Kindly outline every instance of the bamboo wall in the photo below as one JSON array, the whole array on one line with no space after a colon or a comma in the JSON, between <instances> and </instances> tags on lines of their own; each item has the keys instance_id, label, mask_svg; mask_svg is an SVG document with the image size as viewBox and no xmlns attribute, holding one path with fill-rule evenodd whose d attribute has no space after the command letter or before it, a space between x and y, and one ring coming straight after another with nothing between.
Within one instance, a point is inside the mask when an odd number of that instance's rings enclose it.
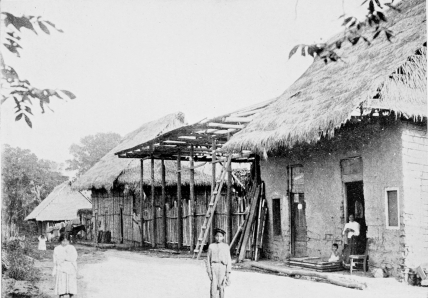
<instances>
[{"instance_id":1,"label":"bamboo wall","mask_svg":"<svg viewBox=\"0 0 428 298\"><path fill-rule=\"evenodd\" d=\"M141 235L139 223L140 217L140 200L139 195L131 191L127 192L120 190L115 190L111 192L100 190L96 190L92 192L94 214L97 213L98 231L111 231L112 242L139 245L141 244ZM174 199L176 195L176 188L167 188L166 219L166 238L168 247L176 247L178 244L178 210L177 201ZM197 187L195 190L195 222L196 230L195 241L200 232L205 216L210 197L210 186L206 187ZM152 244L154 238L152 233L153 219L152 205L150 201L150 197L145 190L147 198L143 202L143 214L144 222L142 226L143 232L143 239L145 244ZM190 246L190 209L188 192L183 188L182 210L183 230L183 241L182 246ZM238 225L242 223L244 219L243 213L246 206L245 198L241 198L236 195L232 195L232 230L234 235L237 231ZM225 190L218 203L213 221L213 228L221 228L227 231L226 198ZM162 216L162 209L160 206L160 190L155 189L156 217L156 244L160 246L162 243L164 230ZM121 231L121 213L123 220L123 237ZM133 210L137 211L132 221Z\"/></svg>"}]
</instances>

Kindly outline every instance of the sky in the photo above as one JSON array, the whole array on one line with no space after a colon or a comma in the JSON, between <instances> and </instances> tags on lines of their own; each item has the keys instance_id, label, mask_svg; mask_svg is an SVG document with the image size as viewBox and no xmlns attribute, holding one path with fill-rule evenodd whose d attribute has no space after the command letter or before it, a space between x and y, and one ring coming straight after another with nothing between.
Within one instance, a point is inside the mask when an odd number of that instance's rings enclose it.
<instances>
[{"instance_id":1,"label":"sky","mask_svg":"<svg viewBox=\"0 0 428 298\"><path fill-rule=\"evenodd\" d=\"M298 0L294 1L246 0L166 0L148 1L127 0L19 1L3 0L1 9L16 15L40 15L63 29L64 33L52 32L49 36L40 31L38 35L23 29L21 58L17 58L2 49L6 64L13 66L22 78L28 79L37 88L65 89L73 92L78 98L69 101L56 100L51 103L51 110L41 115L35 104L32 130L23 121L14 122L13 101L6 102L1 108L1 143L29 149L39 157L62 163L71 158L68 148L85 136L102 132L116 132L123 136L145 123L171 113L184 112L189 123L225 113L279 96L312 64L312 58L297 56L287 59L293 45L324 41L341 30L339 16L345 13L361 13L361 0Z\"/></svg>"}]
</instances>

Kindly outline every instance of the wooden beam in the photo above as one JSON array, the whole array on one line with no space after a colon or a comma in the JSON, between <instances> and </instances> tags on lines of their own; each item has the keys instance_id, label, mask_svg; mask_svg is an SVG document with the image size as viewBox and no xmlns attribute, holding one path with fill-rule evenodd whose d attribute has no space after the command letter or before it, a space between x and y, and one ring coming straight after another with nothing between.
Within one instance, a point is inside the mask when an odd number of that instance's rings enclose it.
<instances>
[{"instance_id":1,"label":"wooden beam","mask_svg":"<svg viewBox=\"0 0 428 298\"><path fill-rule=\"evenodd\" d=\"M195 243L195 239L196 235L195 230L195 192L194 185L195 187L194 176L194 158L193 145L191 145L190 162L190 179L189 183L190 189L190 251L192 254L194 249Z\"/></svg>"},{"instance_id":2,"label":"wooden beam","mask_svg":"<svg viewBox=\"0 0 428 298\"><path fill-rule=\"evenodd\" d=\"M152 213L152 219L153 223L152 224L152 237L153 235L152 242L152 246L153 248L156 247L156 213L155 194L155 190L154 167L154 159L152 155L151 160L151 193Z\"/></svg>"},{"instance_id":3,"label":"wooden beam","mask_svg":"<svg viewBox=\"0 0 428 298\"><path fill-rule=\"evenodd\" d=\"M162 189L162 195L161 199L162 211L162 219L163 227L162 242L163 246L166 247L167 243L167 228L166 209L166 186L165 171L165 167L164 158L162 158L161 161L161 169Z\"/></svg>"},{"instance_id":4,"label":"wooden beam","mask_svg":"<svg viewBox=\"0 0 428 298\"><path fill-rule=\"evenodd\" d=\"M144 160L142 158L140 161L140 224L141 242L141 246L145 245L144 244L144 232L143 225L144 221L143 212L144 192L143 187L143 178L144 168L143 164Z\"/></svg>"},{"instance_id":5,"label":"wooden beam","mask_svg":"<svg viewBox=\"0 0 428 298\"><path fill-rule=\"evenodd\" d=\"M178 228L178 249L182 249L183 239L183 229L182 212L181 181L181 155L179 150L177 157L177 203L178 211L177 218L178 224L177 222Z\"/></svg>"},{"instance_id":6,"label":"wooden beam","mask_svg":"<svg viewBox=\"0 0 428 298\"><path fill-rule=\"evenodd\" d=\"M238 129L242 129L246 126L242 125L232 124L216 123L210 122L212 123L208 123L208 127L216 127L225 128Z\"/></svg>"}]
</instances>

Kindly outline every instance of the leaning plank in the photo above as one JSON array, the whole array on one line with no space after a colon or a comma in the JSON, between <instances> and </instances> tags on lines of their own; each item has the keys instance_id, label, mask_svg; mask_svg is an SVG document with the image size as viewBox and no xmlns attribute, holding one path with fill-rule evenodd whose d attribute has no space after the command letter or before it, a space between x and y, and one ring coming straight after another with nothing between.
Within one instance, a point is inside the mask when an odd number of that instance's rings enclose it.
<instances>
[{"instance_id":1,"label":"leaning plank","mask_svg":"<svg viewBox=\"0 0 428 298\"><path fill-rule=\"evenodd\" d=\"M357 281L344 278L334 277L330 274L299 269L295 269L279 268L274 266L263 264L258 263L254 263L250 265L256 268L289 275L294 275L307 276L319 278L325 280L330 283L335 285L362 290L368 286L364 283L362 283Z\"/></svg>"},{"instance_id":2,"label":"leaning plank","mask_svg":"<svg viewBox=\"0 0 428 298\"><path fill-rule=\"evenodd\" d=\"M243 240L241 244L240 252L239 254L238 261L242 261L245 258L247 245L250 235L252 228L252 224L255 218L258 202L260 191L260 186L257 186L255 194L251 202L251 207L249 216L245 228L243 235Z\"/></svg>"}]
</instances>

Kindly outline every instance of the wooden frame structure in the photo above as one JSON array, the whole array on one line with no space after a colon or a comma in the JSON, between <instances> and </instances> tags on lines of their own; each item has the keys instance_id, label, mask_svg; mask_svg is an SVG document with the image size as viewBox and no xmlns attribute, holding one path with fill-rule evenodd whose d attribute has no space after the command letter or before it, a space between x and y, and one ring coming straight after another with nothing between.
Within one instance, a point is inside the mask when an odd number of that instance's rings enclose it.
<instances>
[{"instance_id":1,"label":"wooden frame structure","mask_svg":"<svg viewBox=\"0 0 428 298\"><path fill-rule=\"evenodd\" d=\"M138 145L115 153L120 158L137 158L142 160L146 159L177 160L177 192L178 214L178 249L182 247L183 228L182 224L181 191L181 161L190 161L190 194L191 240L190 249L193 253L194 245L194 238L197 233L195 229L195 206L194 183L194 169L207 163L212 164L212 192L216 183L216 163L225 162L229 155L221 150L222 146L229 140L231 136L243 129L257 114L265 109L274 100L270 100L249 107L244 109L210 119L205 119L190 125L185 126L172 130L144 143ZM231 200L232 170L230 166L228 170L227 187L227 191L226 195L228 199L227 207L228 227L226 242L232 241L231 222ZM255 162L257 155L251 151L245 150L241 152L232 154L232 162L239 163ZM204 162L202 164L195 166L194 162ZM153 161L152 163L152 177L154 172ZM162 234L167 233L164 230ZM163 219L165 215L163 211Z\"/></svg>"}]
</instances>

